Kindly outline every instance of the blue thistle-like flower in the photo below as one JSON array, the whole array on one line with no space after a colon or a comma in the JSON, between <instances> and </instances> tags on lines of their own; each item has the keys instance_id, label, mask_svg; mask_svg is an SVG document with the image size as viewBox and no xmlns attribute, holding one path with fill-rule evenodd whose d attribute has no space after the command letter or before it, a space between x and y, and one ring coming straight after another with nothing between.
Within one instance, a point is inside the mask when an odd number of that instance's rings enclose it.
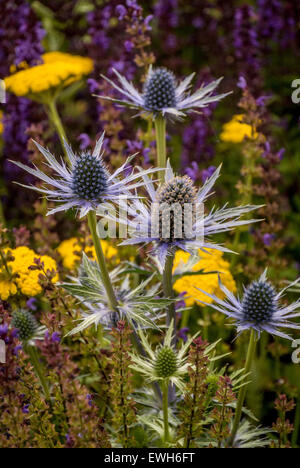
<instances>
[{"instance_id":1,"label":"blue thistle-like flower","mask_svg":"<svg viewBox=\"0 0 300 468\"><path fill-rule=\"evenodd\" d=\"M210 103L219 101L231 93L226 93L218 95L213 94L222 79L221 78L205 86L200 87L196 92L190 93L191 83L194 77L195 72L188 76L178 84L172 72L164 68L153 69L150 65L142 94L123 76L117 70L113 70L119 80L119 84L114 82L108 78L102 75L102 77L112 85L121 95L125 96L124 100L105 96L97 96L97 97L115 102L120 105L138 110L142 113L152 114L155 116L160 113L165 117L181 118L190 112L195 112L201 108L207 107Z\"/></svg>"},{"instance_id":2,"label":"blue thistle-like flower","mask_svg":"<svg viewBox=\"0 0 300 468\"><path fill-rule=\"evenodd\" d=\"M145 203L140 199L134 199L128 209L129 217L123 218L119 216L118 221L129 226L130 238L123 241L121 245L125 245L154 243L154 251L157 256L162 267L164 266L167 255L174 253L177 248L194 254L200 249L216 249L226 252L232 252L226 247L213 243L209 240L212 235L231 230L238 226L249 224L259 220L240 220L241 216L260 207L252 205L240 206L228 209L227 205L219 209L213 209L205 214L202 209L204 203L210 195L214 184L220 173L220 167L208 178L200 189L196 189L189 177L175 176L169 162L165 174L165 183L156 189L148 176L143 176L150 203Z\"/></svg>"},{"instance_id":3,"label":"blue thistle-like flower","mask_svg":"<svg viewBox=\"0 0 300 468\"><path fill-rule=\"evenodd\" d=\"M246 320L252 322L259 324L269 321L273 316L276 310L276 292L273 286L269 282L263 281L255 281L246 289L243 297L242 304L243 313Z\"/></svg>"},{"instance_id":4,"label":"blue thistle-like flower","mask_svg":"<svg viewBox=\"0 0 300 468\"><path fill-rule=\"evenodd\" d=\"M35 339L40 339L44 333L46 329L45 327L41 327L32 313L27 310L23 309L15 310L12 315L12 319L11 323L12 327L18 330L18 336L21 341L27 343Z\"/></svg>"},{"instance_id":5,"label":"blue thistle-like flower","mask_svg":"<svg viewBox=\"0 0 300 468\"><path fill-rule=\"evenodd\" d=\"M24 187L32 189L45 195L50 201L61 202L61 204L48 212L48 215L61 211L67 210L71 208L75 208L80 211L80 217L84 216L91 210L96 210L102 203L119 201L123 198L132 198L130 191L145 184L138 180L144 174L156 172L159 169L150 169L137 173L132 173L122 179L119 177L134 156L129 157L122 166L111 175L108 171L103 160L103 153L102 149L104 137L104 132L97 142L93 152L92 153L84 152L79 155L75 154L67 142L64 142L65 147L69 158L70 164L67 166L63 160L59 161L47 150L36 142L34 142L45 158L50 168L55 172L56 176L51 177L35 167L31 168L17 161L11 161L16 165L44 182L53 188L22 185Z\"/></svg>"},{"instance_id":6,"label":"blue thistle-like flower","mask_svg":"<svg viewBox=\"0 0 300 468\"><path fill-rule=\"evenodd\" d=\"M209 306L223 313L237 321L237 332L240 333L245 330L253 328L259 335L262 331L288 339L293 339L288 335L279 330L281 328L300 329L300 325L294 323L289 320L300 316L300 300L286 306L280 305L280 300L286 290L299 282L299 278L278 293L273 286L267 279L267 271L265 271L257 281L252 282L245 290L242 299L237 298L219 281L219 285L226 298L223 300L197 287L202 293L211 298L215 302L209 303L199 300L198 302Z\"/></svg>"},{"instance_id":7,"label":"blue thistle-like flower","mask_svg":"<svg viewBox=\"0 0 300 468\"><path fill-rule=\"evenodd\" d=\"M182 240L186 238L184 226L185 217L184 213L184 209L187 205L191 206L191 217L195 219L195 213L197 197L197 191L191 179L187 176L177 176L167 181L158 188L157 193L157 198L158 208L163 207L171 207L175 208L171 210L159 210L159 232L160 240L170 243L174 242L176 240ZM165 233L163 228L168 226L169 232Z\"/></svg>"},{"instance_id":8,"label":"blue thistle-like flower","mask_svg":"<svg viewBox=\"0 0 300 468\"><path fill-rule=\"evenodd\" d=\"M176 94L175 96L176 83L174 75L171 72L164 68L157 68L148 78L145 83L144 90L144 98L145 106L149 109L155 111L159 111L165 108L171 108L176 106Z\"/></svg>"},{"instance_id":9,"label":"blue thistle-like flower","mask_svg":"<svg viewBox=\"0 0 300 468\"><path fill-rule=\"evenodd\" d=\"M108 174L102 162L92 156L91 154L83 153L76 161L73 172L72 187L74 194L83 199L89 200L93 200L97 199L101 200L101 196L106 192L108 184Z\"/></svg>"},{"instance_id":10,"label":"blue thistle-like flower","mask_svg":"<svg viewBox=\"0 0 300 468\"><path fill-rule=\"evenodd\" d=\"M182 206L187 203L195 203L197 195L197 190L192 181L188 176L176 176L169 180L168 180L158 188L157 193L157 201L160 203L166 203L170 205L178 203Z\"/></svg>"}]
</instances>

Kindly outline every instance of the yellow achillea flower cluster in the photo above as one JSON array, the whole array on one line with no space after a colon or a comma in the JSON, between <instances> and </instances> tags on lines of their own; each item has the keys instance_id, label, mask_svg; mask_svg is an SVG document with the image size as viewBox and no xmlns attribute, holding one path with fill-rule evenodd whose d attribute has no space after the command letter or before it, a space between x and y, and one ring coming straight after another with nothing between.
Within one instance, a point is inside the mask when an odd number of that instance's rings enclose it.
<instances>
[{"instance_id":1,"label":"yellow achillea flower cluster","mask_svg":"<svg viewBox=\"0 0 300 468\"><path fill-rule=\"evenodd\" d=\"M210 298L196 289L197 287L211 294L215 294L218 298L223 298L224 296L219 287L218 273L211 274L186 275L176 281L174 285L174 290L179 293L185 293L184 297L187 307L191 306L196 303L195 298L208 302L213 302ZM236 285L230 271L230 264L223 257L223 253L217 250L209 249L207 254L199 250L200 261L192 267L192 271L202 270L205 272L215 271L219 272L220 278L222 282L231 292L236 293ZM189 253L181 251L177 251L174 260L174 271L180 262L187 263L190 257Z\"/></svg>"},{"instance_id":2,"label":"yellow achillea flower cluster","mask_svg":"<svg viewBox=\"0 0 300 468\"><path fill-rule=\"evenodd\" d=\"M80 253L81 249L80 244L77 238L71 238L62 242L57 249L58 252L62 258L63 266L68 269L73 269L80 260L82 255ZM106 241L102 239L101 243L104 253L104 254L107 259L111 259L113 257L117 254L117 250L113 247ZM94 260L96 260L96 254L94 246L87 246L84 252Z\"/></svg>"},{"instance_id":3,"label":"yellow achillea flower cluster","mask_svg":"<svg viewBox=\"0 0 300 468\"><path fill-rule=\"evenodd\" d=\"M5 301L11 296L16 294L17 292L17 288L16 284L12 281L8 279L2 278L2 271L0 271L0 296L1 300Z\"/></svg>"},{"instance_id":4,"label":"yellow achillea flower cluster","mask_svg":"<svg viewBox=\"0 0 300 468\"><path fill-rule=\"evenodd\" d=\"M252 128L249 124L243 123L244 114L240 114L234 116L231 121L223 125L223 130L220 135L220 139L225 142L239 143L243 141L245 137L251 138L252 139L256 139L258 135L256 131L252 132Z\"/></svg>"},{"instance_id":5,"label":"yellow achillea flower cluster","mask_svg":"<svg viewBox=\"0 0 300 468\"><path fill-rule=\"evenodd\" d=\"M7 249L3 252L6 254L8 253L15 259L7 261L7 267L10 273L10 276L3 265L0 271L0 298L3 300L7 300L9 296L16 294L19 290L23 294L30 297L34 296L42 292L42 288L39 282L39 276L44 273L39 270L32 270L28 268L35 264L33 259L38 259L44 263L44 271L50 270L57 270L57 266L55 260L46 255L41 256L36 254L34 251L24 246L22 246L15 249ZM52 282L58 282L58 274L52 279Z\"/></svg>"},{"instance_id":6,"label":"yellow achillea flower cluster","mask_svg":"<svg viewBox=\"0 0 300 468\"><path fill-rule=\"evenodd\" d=\"M92 72L93 68L93 64L92 59L56 51L46 53L42 55L43 63L17 72L5 78L6 89L18 96L28 96L40 94L53 88L64 87L69 85L74 82L80 80L83 76Z\"/></svg>"}]
</instances>

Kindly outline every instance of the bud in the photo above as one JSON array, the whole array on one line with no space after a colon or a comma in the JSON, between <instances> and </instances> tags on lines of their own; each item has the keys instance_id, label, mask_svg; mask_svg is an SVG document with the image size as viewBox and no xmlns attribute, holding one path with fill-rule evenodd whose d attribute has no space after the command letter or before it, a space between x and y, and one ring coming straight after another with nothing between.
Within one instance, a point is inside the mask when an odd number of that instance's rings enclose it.
<instances>
[{"instance_id":1,"label":"bud","mask_svg":"<svg viewBox=\"0 0 300 468\"><path fill-rule=\"evenodd\" d=\"M214 374L212 374L208 376L206 380L207 390L206 397L209 399L215 396L216 393L218 389L218 386L219 376Z\"/></svg>"},{"instance_id":2,"label":"bud","mask_svg":"<svg viewBox=\"0 0 300 468\"><path fill-rule=\"evenodd\" d=\"M39 327L38 323L34 316L28 311L20 308L20 310L13 312L11 324L13 328L17 329L19 333L19 339L24 342L30 341L35 335Z\"/></svg>"},{"instance_id":3,"label":"bud","mask_svg":"<svg viewBox=\"0 0 300 468\"><path fill-rule=\"evenodd\" d=\"M180 240L186 238L187 232L190 232L194 222L195 218L197 190L192 181L188 176L177 176L163 184L157 191L157 209L159 209L159 215L158 219L159 225L159 236L161 240L172 242L175 240Z\"/></svg>"},{"instance_id":4,"label":"bud","mask_svg":"<svg viewBox=\"0 0 300 468\"><path fill-rule=\"evenodd\" d=\"M177 357L174 351L169 347L162 347L158 352L156 356L155 370L158 377L165 378L171 377L176 372L178 365L177 361Z\"/></svg>"}]
</instances>

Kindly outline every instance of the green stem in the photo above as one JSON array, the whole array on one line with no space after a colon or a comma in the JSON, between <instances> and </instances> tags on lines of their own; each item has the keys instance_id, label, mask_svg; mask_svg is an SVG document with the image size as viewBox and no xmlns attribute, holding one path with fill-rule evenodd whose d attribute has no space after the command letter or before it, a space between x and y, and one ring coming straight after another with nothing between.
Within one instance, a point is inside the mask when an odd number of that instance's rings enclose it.
<instances>
[{"instance_id":1,"label":"green stem","mask_svg":"<svg viewBox=\"0 0 300 468\"><path fill-rule=\"evenodd\" d=\"M246 394L246 385L240 388L236 409L235 413L235 417L233 425L233 428L230 439L230 446L233 446L234 440L238 429L242 414L242 410ZM256 343L255 330L251 329L247 355L245 367L244 374L248 374L251 370L252 365L255 352Z\"/></svg>"},{"instance_id":2,"label":"green stem","mask_svg":"<svg viewBox=\"0 0 300 468\"><path fill-rule=\"evenodd\" d=\"M145 137L145 147L148 148L149 148L153 139L152 131L153 127L153 121L151 115L147 120L147 131Z\"/></svg>"},{"instance_id":3,"label":"green stem","mask_svg":"<svg viewBox=\"0 0 300 468\"><path fill-rule=\"evenodd\" d=\"M296 411L294 423L294 429L292 437L292 447L296 448L298 444L298 439L300 431L300 391L299 391L297 399L296 407Z\"/></svg>"},{"instance_id":4,"label":"green stem","mask_svg":"<svg viewBox=\"0 0 300 468\"><path fill-rule=\"evenodd\" d=\"M104 286L106 291L111 308L118 313L118 303L114 291L110 278L106 264L105 258L101 244L97 232L97 220L95 211L90 211L87 216L88 218L88 223L94 245L99 266L101 272L102 280Z\"/></svg>"},{"instance_id":5,"label":"green stem","mask_svg":"<svg viewBox=\"0 0 300 468\"><path fill-rule=\"evenodd\" d=\"M164 443L168 443L170 441L169 428L168 408L168 397L169 385L168 380L164 380L162 385L163 401L163 410L164 430L164 437L163 441Z\"/></svg>"},{"instance_id":6,"label":"green stem","mask_svg":"<svg viewBox=\"0 0 300 468\"><path fill-rule=\"evenodd\" d=\"M60 139L61 144L66 157L66 161L69 161L69 157L65 147L64 144L64 140L67 140L65 131L61 120L57 109L55 99L51 99L47 105L49 117L55 128L57 132Z\"/></svg>"},{"instance_id":7,"label":"green stem","mask_svg":"<svg viewBox=\"0 0 300 468\"><path fill-rule=\"evenodd\" d=\"M48 383L46 377L45 377L43 368L40 362L39 357L36 346L27 345L26 348L26 352L28 353L31 363L32 364L37 375L44 393L46 400L51 401L51 398Z\"/></svg>"},{"instance_id":8,"label":"green stem","mask_svg":"<svg viewBox=\"0 0 300 468\"><path fill-rule=\"evenodd\" d=\"M174 260L174 254L172 253L167 256L165 265L163 273L163 286L164 296L167 298L173 298L174 296L172 277L173 264ZM170 325L173 320L174 329L172 342L175 347L176 341L176 316L175 305L173 301L167 308L167 319L166 323L168 328Z\"/></svg>"},{"instance_id":9,"label":"green stem","mask_svg":"<svg viewBox=\"0 0 300 468\"><path fill-rule=\"evenodd\" d=\"M261 335L260 340L260 358L263 362L266 358L267 353L268 337L269 335L265 332L264 331Z\"/></svg>"},{"instance_id":10,"label":"green stem","mask_svg":"<svg viewBox=\"0 0 300 468\"><path fill-rule=\"evenodd\" d=\"M185 309L182 314L182 320L181 318L180 328L186 328L188 325L189 320L190 316L190 309Z\"/></svg>"},{"instance_id":11,"label":"green stem","mask_svg":"<svg viewBox=\"0 0 300 468\"><path fill-rule=\"evenodd\" d=\"M166 168L166 121L163 116L160 114L156 117L155 122L156 139L157 151L157 166L160 168ZM160 171L159 176L161 184L163 181L164 183L164 172L166 171Z\"/></svg>"},{"instance_id":12,"label":"green stem","mask_svg":"<svg viewBox=\"0 0 300 468\"><path fill-rule=\"evenodd\" d=\"M111 281L107 267L101 243L97 234L97 220L95 211L91 211L87 214L89 227L95 249L98 262L101 273L102 281L107 294L110 306L117 314L119 313L118 308L118 303ZM145 351L135 330L134 330L133 334L133 338L135 345L137 349L141 355L146 356ZM158 383L153 384L153 388L156 394L161 402L161 394L160 389Z\"/></svg>"},{"instance_id":13,"label":"green stem","mask_svg":"<svg viewBox=\"0 0 300 468\"><path fill-rule=\"evenodd\" d=\"M210 318L209 311L208 313L207 307L204 307L203 312L203 339L209 341L209 335L208 337L209 332L209 328Z\"/></svg>"}]
</instances>

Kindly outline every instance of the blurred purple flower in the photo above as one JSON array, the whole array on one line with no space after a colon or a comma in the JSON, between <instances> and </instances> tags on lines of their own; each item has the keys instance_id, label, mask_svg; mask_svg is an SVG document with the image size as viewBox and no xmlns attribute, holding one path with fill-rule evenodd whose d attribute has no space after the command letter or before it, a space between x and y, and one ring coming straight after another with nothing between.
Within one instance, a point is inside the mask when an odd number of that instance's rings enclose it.
<instances>
[{"instance_id":1,"label":"blurred purple flower","mask_svg":"<svg viewBox=\"0 0 300 468\"><path fill-rule=\"evenodd\" d=\"M269 141L266 141L264 145L264 148L265 150L262 155L262 158L267 158L268 156L272 151L271 146ZM282 160L286 150L284 149L286 148L282 148L277 152L277 156L280 161Z\"/></svg>"},{"instance_id":2,"label":"blurred purple flower","mask_svg":"<svg viewBox=\"0 0 300 468\"><path fill-rule=\"evenodd\" d=\"M89 87L90 92L93 93L95 92L99 89L99 85L95 79L91 78L90 77L87 81L87 83Z\"/></svg>"},{"instance_id":3,"label":"blurred purple flower","mask_svg":"<svg viewBox=\"0 0 300 468\"><path fill-rule=\"evenodd\" d=\"M26 303L26 305L30 310L35 311L37 310L36 300L37 299L33 297L29 299L28 299Z\"/></svg>"},{"instance_id":4,"label":"blurred purple flower","mask_svg":"<svg viewBox=\"0 0 300 468\"><path fill-rule=\"evenodd\" d=\"M165 41L165 45L170 49L176 49L178 41L177 38L178 37L174 34L168 34Z\"/></svg>"},{"instance_id":5,"label":"blurred purple flower","mask_svg":"<svg viewBox=\"0 0 300 468\"><path fill-rule=\"evenodd\" d=\"M121 4L116 7L116 13L118 16L118 20L121 21L123 20L127 13L127 9L122 5Z\"/></svg>"},{"instance_id":6,"label":"blurred purple flower","mask_svg":"<svg viewBox=\"0 0 300 468\"><path fill-rule=\"evenodd\" d=\"M133 41L126 40L124 44L125 48L126 51L129 52L133 49L134 45L132 42Z\"/></svg>"},{"instance_id":7,"label":"blurred purple flower","mask_svg":"<svg viewBox=\"0 0 300 468\"><path fill-rule=\"evenodd\" d=\"M282 34L282 30L284 26L284 17L283 10L284 10L282 2L277 0L258 0L258 8L259 28L258 28L260 36L265 39L276 40Z\"/></svg>"},{"instance_id":8,"label":"blurred purple flower","mask_svg":"<svg viewBox=\"0 0 300 468\"><path fill-rule=\"evenodd\" d=\"M149 155L150 151L150 148L145 148L143 143L141 141L135 140L126 140L126 141L128 148L127 153L128 151L128 155L131 155L137 153L141 154L143 156L145 165L150 163Z\"/></svg>"},{"instance_id":9,"label":"blurred purple flower","mask_svg":"<svg viewBox=\"0 0 300 468\"><path fill-rule=\"evenodd\" d=\"M267 246L270 246L272 242L275 238L275 235L273 234L268 233L264 234L262 239L264 244Z\"/></svg>"},{"instance_id":10,"label":"blurred purple flower","mask_svg":"<svg viewBox=\"0 0 300 468\"><path fill-rule=\"evenodd\" d=\"M186 293L187 292L182 292L177 296L182 298L182 300L180 300L176 301L175 305L175 309L176 311L181 308L185 308L185 304L184 297Z\"/></svg>"},{"instance_id":11,"label":"blurred purple flower","mask_svg":"<svg viewBox=\"0 0 300 468\"><path fill-rule=\"evenodd\" d=\"M199 17L197 17L192 20L192 22L193 26L198 29L202 28L204 26L204 22L203 18Z\"/></svg>"},{"instance_id":12,"label":"blurred purple flower","mask_svg":"<svg viewBox=\"0 0 300 468\"><path fill-rule=\"evenodd\" d=\"M214 110L218 104L214 102L201 110L201 115L196 115L192 117L190 122L183 131L183 142L182 165L184 169L192 163L200 163L212 159L214 154L214 148L209 140L213 134L213 130L210 121L213 115ZM203 69L200 74L196 85L197 87L204 86L212 81L213 78L208 69ZM199 179L199 175L194 180Z\"/></svg>"},{"instance_id":13,"label":"blurred purple flower","mask_svg":"<svg viewBox=\"0 0 300 468\"><path fill-rule=\"evenodd\" d=\"M202 183L205 183L206 180L212 176L216 169L216 167L214 166L209 166L208 168L201 171L201 175Z\"/></svg>"},{"instance_id":14,"label":"blurred purple flower","mask_svg":"<svg viewBox=\"0 0 300 468\"><path fill-rule=\"evenodd\" d=\"M58 332L54 332L51 336L48 330L46 330L45 334L45 338L46 340L50 340L53 343L60 343L61 339L61 337L59 333Z\"/></svg>"},{"instance_id":15,"label":"blurred purple flower","mask_svg":"<svg viewBox=\"0 0 300 468\"><path fill-rule=\"evenodd\" d=\"M264 106L267 100L271 98L271 96L269 95L265 95L258 97L256 100L256 104L259 106Z\"/></svg>"},{"instance_id":16,"label":"blurred purple flower","mask_svg":"<svg viewBox=\"0 0 300 468\"><path fill-rule=\"evenodd\" d=\"M179 21L177 0L158 0L155 5L154 9L154 13L155 17L159 19L159 25L165 28L168 26L175 29L178 25Z\"/></svg>"},{"instance_id":17,"label":"blurred purple flower","mask_svg":"<svg viewBox=\"0 0 300 468\"><path fill-rule=\"evenodd\" d=\"M5 336L3 335L6 335L8 331L8 326L7 324L4 324L0 325L0 336L1 338Z\"/></svg>"},{"instance_id":18,"label":"blurred purple flower","mask_svg":"<svg viewBox=\"0 0 300 468\"><path fill-rule=\"evenodd\" d=\"M10 71L9 68L11 64L18 65L23 62L27 62L30 65L34 65L40 62L40 57L43 52L43 48L41 42L45 34L44 30L34 11L28 2L17 0L18 1L7 0L5 1L1 0L1 15L0 38L1 45L0 52L0 76L3 77L8 75Z\"/></svg>"},{"instance_id":19,"label":"blurred purple flower","mask_svg":"<svg viewBox=\"0 0 300 468\"><path fill-rule=\"evenodd\" d=\"M17 329L13 329L11 333L12 338L17 338L19 335L19 330Z\"/></svg>"},{"instance_id":20,"label":"blurred purple flower","mask_svg":"<svg viewBox=\"0 0 300 468\"><path fill-rule=\"evenodd\" d=\"M238 80L237 85L239 88L244 89L247 87L247 83L245 78L242 76L240 76Z\"/></svg>"},{"instance_id":21,"label":"blurred purple flower","mask_svg":"<svg viewBox=\"0 0 300 468\"><path fill-rule=\"evenodd\" d=\"M22 345L18 345L14 347L13 353L17 358L19 354L19 351L23 350L22 349Z\"/></svg>"},{"instance_id":22,"label":"blurred purple flower","mask_svg":"<svg viewBox=\"0 0 300 468\"><path fill-rule=\"evenodd\" d=\"M86 396L86 400L87 400L89 406L92 407L93 405L93 396L91 394L87 394Z\"/></svg>"},{"instance_id":23,"label":"blurred purple flower","mask_svg":"<svg viewBox=\"0 0 300 468\"><path fill-rule=\"evenodd\" d=\"M186 168L186 174L194 181L198 180L200 178L201 174L198 163L194 161L192 161L191 165Z\"/></svg>"},{"instance_id":24,"label":"blurred purple flower","mask_svg":"<svg viewBox=\"0 0 300 468\"><path fill-rule=\"evenodd\" d=\"M144 22L145 27L146 25L146 30L149 31L153 30L152 29L151 25L150 27L150 22L153 20L154 16L155 15L149 15L145 17Z\"/></svg>"},{"instance_id":25,"label":"blurred purple flower","mask_svg":"<svg viewBox=\"0 0 300 468\"><path fill-rule=\"evenodd\" d=\"M249 87L256 89L258 85L259 81L260 64L259 59L260 52L258 39L256 18L254 10L250 5L243 5L235 9L233 38L234 52L238 63L238 67L242 75L247 81Z\"/></svg>"},{"instance_id":26,"label":"blurred purple flower","mask_svg":"<svg viewBox=\"0 0 300 468\"><path fill-rule=\"evenodd\" d=\"M9 159L16 159L21 162L28 162L28 154L27 147L28 137L26 133L27 128L30 126L30 111L32 104L25 98L18 98L12 95L8 95L5 110L5 114L3 119L4 129L3 138L4 136L4 154L6 158L4 164L4 172L8 180L14 180L19 175L20 171L14 164L10 163ZM32 180L31 176L26 176L25 182L31 182Z\"/></svg>"},{"instance_id":27,"label":"blurred purple flower","mask_svg":"<svg viewBox=\"0 0 300 468\"><path fill-rule=\"evenodd\" d=\"M29 414L29 406L31 405L27 404L23 406L22 409L22 413L25 414Z\"/></svg>"},{"instance_id":28,"label":"blurred purple flower","mask_svg":"<svg viewBox=\"0 0 300 468\"><path fill-rule=\"evenodd\" d=\"M126 4L128 8L131 8L137 11L140 11L141 9L141 7L137 4L137 0L126 0Z\"/></svg>"},{"instance_id":29,"label":"blurred purple flower","mask_svg":"<svg viewBox=\"0 0 300 468\"><path fill-rule=\"evenodd\" d=\"M59 333L58 332L54 332L51 337L51 341L54 343L60 343L61 339L61 337Z\"/></svg>"},{"instance_id":30,"label":"blurred purple flower","mask_svg":"<svg viewBox=\"0 0 300 468\"><path fill-rule=\"evenodd\" d=\"M79 135L77 139L80 141L80 148L81 150L85 150L87 148L91 145L91 141L89 135L85 133L83 133Z\"/></svg>"},{"instance_id":31,"label":"blurred purple flower","mask_svg":"<svg viewBox=\"0 0 300 468\"><path fill-rule=\"evenodd\" d=\"M187 335L188 331L189 333L189 328L187 327L183 327L185 328L181 328L177 333L178 338L182 339L185 343L186 342L188 338Z\"/></svg>"},{"instance_id":32,"label":"blurred purple flower","mask_svg":"<svg viewBox=\"0 0 300 468\"><path fill-rule=\"evenodd\" d=\"M279 159L280 160L282 160L286 150L284 149L286 148L282 148L278 151L277 156Z\"/></svg>"}]
</instances>

